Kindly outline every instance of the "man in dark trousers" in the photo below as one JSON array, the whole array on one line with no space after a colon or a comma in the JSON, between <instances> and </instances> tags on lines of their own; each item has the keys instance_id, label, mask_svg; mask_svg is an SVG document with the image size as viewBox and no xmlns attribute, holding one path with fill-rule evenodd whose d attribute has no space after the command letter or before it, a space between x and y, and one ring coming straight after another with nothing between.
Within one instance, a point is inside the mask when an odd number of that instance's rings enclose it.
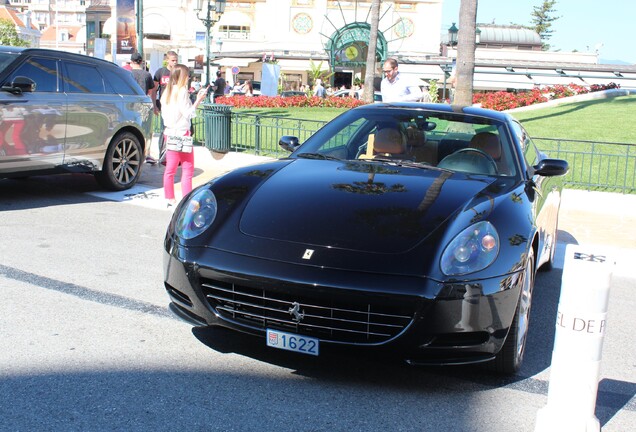
<instances>
[{"instance_id":1,"label":"man in dark trousers","mask_svg":"<svg viewBox=\"0 0 636 432\"><path fill-rule=\"evenodd\" d=\"M178 62L178 54L174 51L168 51L166 54L166 67L159 68L155 73L154 78L155 85L152 98L154 102L154 113L159 116L162 132L159 138L159 148L160 162L163 163L165 159L165 147L163 130L164 128L163 120L161 116L161 109L160 98L168 83L171 70Z\"/></svg>"},{"instance_id":2,"label":"man in dark trousers","mask_svg":"<svg viewBox=\"0 0 636 432\"><path fill-rule=\"evenodd\" d=\"M222 73L219 69L216 73L217 78L214 82L212 86L214 91L213 96L213 102L215 101L217 97L225 95L226 80L222 77Z\"/></svg>"}]
</instances>

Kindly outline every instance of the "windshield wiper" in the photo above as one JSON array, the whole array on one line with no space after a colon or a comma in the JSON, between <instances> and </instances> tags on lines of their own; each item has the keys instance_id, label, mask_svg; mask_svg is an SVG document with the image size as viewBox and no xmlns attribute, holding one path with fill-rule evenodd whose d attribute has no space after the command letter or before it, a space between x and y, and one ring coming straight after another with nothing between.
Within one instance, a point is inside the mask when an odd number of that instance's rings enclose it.
<instances>
[{"instance_id":1,"label":"windshield wiper","mask_svg":"<svg viewBox=\"0 0 636 432\"><path fill-rule=\"evenodd\" d=\"M402 166L416 168L431 168L432 166L431 164L424 162L418 162L406 159L400 159L385 157L377 157L377 156L372 159L364 159L363 162L371 162L369 161L387 163L397 166Z\"/></svg>"},{"instance_id":2,"label":"windshield wiper","mask_svg":"<svg viewBox=\"0 0 636 432\"><path fill-rule=\"evenodd\" d=\"M315 159L334 160L339 160L341 159L333 156L320 153L300 153L296 156L299 158Z\"/></svg>"}]
</instances>

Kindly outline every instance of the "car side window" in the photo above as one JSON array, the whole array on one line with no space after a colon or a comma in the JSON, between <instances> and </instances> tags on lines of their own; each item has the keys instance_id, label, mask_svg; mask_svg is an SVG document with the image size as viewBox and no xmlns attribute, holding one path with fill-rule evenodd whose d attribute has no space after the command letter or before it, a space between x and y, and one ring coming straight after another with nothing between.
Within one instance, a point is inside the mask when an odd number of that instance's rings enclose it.
<instances>
[{"instance_id":1,"label":"car side window","mask_svg":"<svg viewBox=\"0 0 636 432\"><path fill-rule=\"evenodd\" d=\"M355 146L354 155L359 146L366 142L368 134L360 134L361 127L365 124L365 119L361 118L349 124L345 125L343 129L340 130L326 141L323 144L320 149L321 152L328 152L340 149L344 150L353 146ZM343 154L339 156L343 158L347 158L348 150Z\"/></svg>"},{"instance_id":2,"label":"car side window","mask_svg":"<svg viewBox=\"0 0 636 432\"><path fill-rule=\"evenodd\" d=\"M94 93L101 94L105 93L105 87L103 78L95 66L67 61L65 61L64 90L68 93Z\"/></svg>"},{"instance_id":3,"label":"car side window","mask_svg":"<svg viewBox=\"0 0 636 432\"><path fill-rule=\"evenodd\" d=\"M58 66L59 64L57 60L46 58L32 57L18 67L9 77L6 82L9 83L19 76L27 77L31 79L36 83L35 92L57 92L59 87L58 82L59 73Z\"/></svg>"},{"instance_id":4,"label":"car side window","mask_svg":"<svg viewBox=\"0 0 636 432\"><path fill-rule=\"evenodd\" d=\"M103 68L99 70L104 76L107 88L112 90L115 93L123 95L144 95L144 92L137 88L131 73L122 69L120 74L116 73L115 71L108 68ZM129 77L123 74L131 75Z\"/></svg>"}]
</instances>

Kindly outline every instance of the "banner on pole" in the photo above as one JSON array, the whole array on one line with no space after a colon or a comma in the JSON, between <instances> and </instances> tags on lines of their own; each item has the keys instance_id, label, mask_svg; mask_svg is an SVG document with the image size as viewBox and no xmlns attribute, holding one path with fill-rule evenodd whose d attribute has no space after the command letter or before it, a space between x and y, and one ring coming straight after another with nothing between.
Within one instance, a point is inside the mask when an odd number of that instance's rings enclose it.
<instances>
[{"instance_id":1,"label":"banner on pole","mask_svg":"<svg viewBox=\"0 0 636 432\"><path fill-rule=\"evenodd\" d=\"M117 15L116 19L117 37L117 54L127 54L129 55L136 52L137 40L134 0L117 0L116 10Z\"/></svg>"}]
</instances>

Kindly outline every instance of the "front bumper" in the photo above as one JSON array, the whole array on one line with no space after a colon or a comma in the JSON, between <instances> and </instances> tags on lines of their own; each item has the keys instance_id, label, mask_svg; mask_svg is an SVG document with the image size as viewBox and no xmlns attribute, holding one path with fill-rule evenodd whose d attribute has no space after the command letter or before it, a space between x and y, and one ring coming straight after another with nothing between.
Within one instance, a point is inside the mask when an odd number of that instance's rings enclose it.
<instances>
[{"instance_id":1,"label":"front bumper","mask_svg":"<svg viewBox=\"0 0 636 432\"><path fill-rule=\"evenodd\" d=\"M321 343L373 347L396 353L418 364L457 364L489 361L501 349L511 324L519 296L520 280L516 274L502 278L456 283L441 283L425 278L365 273L301 266L237 255L208 248L184 248L171 243L169 252L164 252L165 286L172 302L171 309L180 317L197 326L220 326L265 337L267 327L319 338Z\"/></svg>"}]
</instances>

